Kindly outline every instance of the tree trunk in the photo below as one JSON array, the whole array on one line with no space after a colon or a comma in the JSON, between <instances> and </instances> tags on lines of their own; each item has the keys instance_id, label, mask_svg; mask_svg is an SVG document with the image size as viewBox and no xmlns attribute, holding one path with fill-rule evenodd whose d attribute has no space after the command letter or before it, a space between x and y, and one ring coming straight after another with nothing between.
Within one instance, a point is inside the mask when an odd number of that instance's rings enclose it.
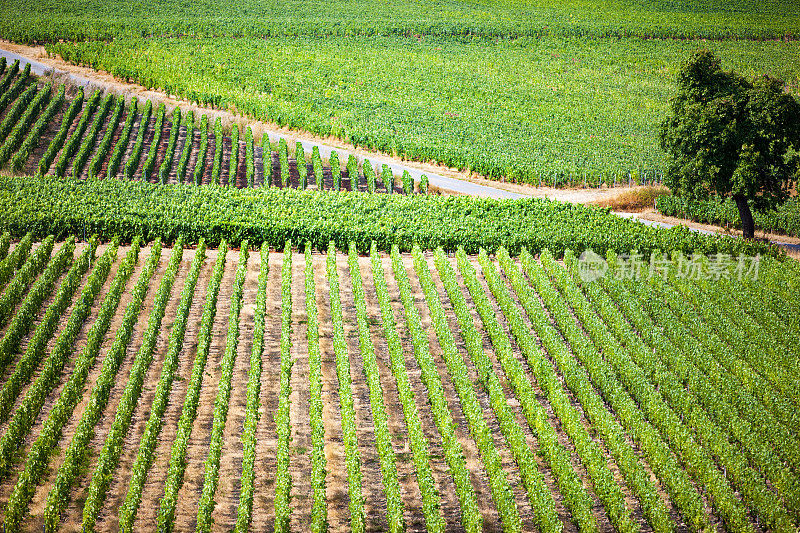
<instances>
[{"instance_id":1,"label":"tree trunk","mask_svg":"<svg viewBox=\"0 0 800 533\"><path fill-rule=\"evenodd\" d=\"M746 239L754 239L754 221L747 199L742 195L734 195L733 198L737 206L740 216L742 222L743 236Z\"/></svg>"}]
</instances>

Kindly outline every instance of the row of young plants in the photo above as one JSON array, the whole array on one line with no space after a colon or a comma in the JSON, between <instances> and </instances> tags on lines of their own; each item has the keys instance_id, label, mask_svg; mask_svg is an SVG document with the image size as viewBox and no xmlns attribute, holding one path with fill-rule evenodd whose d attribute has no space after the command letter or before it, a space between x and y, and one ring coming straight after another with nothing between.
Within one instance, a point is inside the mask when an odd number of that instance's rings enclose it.
<instances>
[{"instance_id":1,"label":"row of young plants","mask_svg":"<svg viewBox=\"0 0 800 533\"><path fill-rule=\"evenodd\" d=\"M79 286L83 276L89 268L90 263L93 258L97 244L97 240L92 240L78 259L73 264L60 286L54 300L48 307L30 339L24 352L0 392L0 421L7 420L22 389L33 377L34 373L44 357L47 346L73 297Z\"/></svg>"},{"instance_id":2,"label":"row of young plants","mask_svg":"<svg viewBox=\"0 0 800 533\"><path fill-rule=\"evenodd\" d=\"M462 447L455 432L456 424L453 420L447 400L442 380L428 344L428 338L423 328L419 312L414 304L410 280L396 245L391 252L392 268L398 286L406 320L406 325L411 335L414 358L421 371L422 381L426 389L434 420L440 434L445 459L451 473L461 508L462 525L466 531L479 532L483 527L483 520L478 508L477 497L467 469ZM372 256L378 258L377 253Z\"/></svg>"},{"instance_id":3,"label":"row of young plants","mask_svg":"<svg viewBox=\"0 0 800 533\"><path fill-rule=\"evenodd\" d=\"M382 329L387 343L390 369L394 379L406 426L406 438L410 445L416 476L422 499L422 510L427 531L443 532L446 526L441 509L441 496L436 486L431 465L430 452L427 439L424 433L415 394L409 379L402 342L399 336L393 310L390 301L381 259L373 245L371 252L372 276L381 316Z\"/></svg>"},{"instance_id":4,"label":"row of young plants","mask_svg":"<svg viewBox=\"0 0 800 533\"><path fill-rule=\"evenodd\" d=\"M319 325L313 262L312 249L310 245L306 245L305 252L305 297L307 316L307 331L309 370L309 390L310 394L309 407L311 434L311 475L312 501L310 521L308 528L314 533L326 532L328 527L327 518L326 477L327 463L324 446L325 442L325 429L323 419L322 378L321 357L319 343Z\"/></svg>"},{"instance_id":5,"label":"row of young plants","mask_svg":"<svg viewBox=\"0 0 800 533\"><path fill-rule=\"evenodd\" d=\"M172 167L172 163L174 156L178 137L181 125L181 113L180 108L176 107L173 112L172 117L172 122L166 151L158 173L158 181L166 184Z\"/></svg>"},{"instance_id":6,"label":"row of young plants","mask_svg":"<svg viewBox=\"0 0 800 533\"><path fill-rule=\"evenodd\" d=\"M164 423L164 415L171 392L179 357L183 346L190 308L193 301L199 274L205 260L206 246L201 240L196 249L195 255L182 289L174 323L170 333L167 350L157 385L148 420L138 448L136 458L131 469L131 475L125 499L119 510L119 525L121 531L131 531L141 502L143 488L149 471L155 458L155 451L159 436ZM111 441L108 461L103 463L106 467L98 483L103 485L97 490L97 504L90 496L84 508L84 526L89 531L93 530L106 492L118 465L123 435L115 442ZM207 298L216 298L223 269L215 269L207 291Z\"/></svg>"},{"instance_id":7,"label":"row of young plants","mask_svg":"<svg viewBox=\"0 0 800 533\"><path fill-rule=\"evenodd\" d=\"M51 98L47 106L30 129L21 144L18 148L12 148L8 151L16 151L11 158L10 167L13 172L20 172L32 153L40 143L42 135L47 129L56 113L61 107L64 101L65 93L65 85L61 84L55 97ZM12 131L11 138L14 138L15 132ZM6 162L0 160L0 166ZM34 116L37 112L31 112ZM23 126L21 130L27 129ZM20 123L25 122L22 119Z\"/></svg>"},{"instance_id":8,"label":"row of young plants","mask_svg":"<svg viewBox=\"0 0 800 533\"><path fill-rule=\"evenodd\" d=\"M227 244L223 242L218 249L218 255L207 291L198 337L197 349L187 390L171 450L165 485L164 494L161 499L158 514L158 527L160 531L169 532L173 531L175 518L175 510L187 463L186 455L197 411L211 340L214 319L216 315L219 289L226 262Z\"/></svg>"},{"instance_id":9,"label":"row of young plants","mask_svg":"<svg viewBox=\"0 0 800 533\"><path fill-rule=\"evenodd\" d=\"M124 360L143 306L144 300L161 257L161 243L157 240L152 246L148 259L133 289L130 293L131 297L111 347L106 352L99 375L92 388L87 407L82 414L68 447L63 461L50 488L45 504L44 513L45 530L57 531L61 514L67 506L71 490L82 471L83 465L90 453L89 445L95 434L96 427L110 398L121 365Z\"/></svg>"},{"instance_id":10,"label":"row of young plants","mask_svg":"<svg viewBox=\"0 0 800 533\"><path fill-rule=\"evenodd\" d=\"M114 102L114 98L112 94L107 94L100 105L99 110L95 113L89 133L82 139L79 149L72 162L72 175L75 177L80 177L94 147L96 139L104 125L107 116ZM109 122L109 128L116 126L116 121ZM119 112L123 111L120 105L118 106Z\"/></svg>"},{"instance_id":11,"label":"row of young plants","mask_svg":"<svg viewBox=\"0 0 800 533\"><path fill-rule=\"evenodd\" d=\"M117 100L110 118L109 117L108 125L95 153L92 158L87 171L87 175L91 178L97 176L103 162L111 149L113 138L119 124L119 121L124 111L125 103L124 97L120 96ZM74 170L72 175L77 175Z\"/></svg>"},{"instance_id":12,"label":"row of young plants","mask_svg":"<svg viewBox=\"0 0 800 533\"><path fill-rule=\"evenodd\" d=\"M552 494L544 481L533 452L529 447L523 430L510 407L501 383L484 348L481 336L474 324L470 310L458 284L455 272L440 248L434 255L436 267L456 316L467 353L477 372L477 384L488 392L490 405L518 468L523 485L539 526L544 531L559 532L563 526L557 514ZM597 531L597 524L591 511L592 502L569 461L569 456L558 440L555 431L548 422L542 408L534 400L529 381L527 387L520 385L523 372L517 361L503 356L501 362L510 379L512 390L516 390L525 415L540 444L543 456L550 466L565 502L581 531ZM432 280L418 248L415 252L415 265L432 314L434 326L443 348L448 368L460 392L467 398L475 394L465 380L467 370L460 355L448 354L455 346L443 320L443 311L432 286ZM477 419L477 412L472 408L464 408L465 414L476 419L474 434L490 477L496 506L504 521L504 528L515 528L514 514L518 511L507 508L515 502L509 502L504 490L498 458L490 458L497 453L492 441L481 435L484 431ZM487 300L477 300L476 307L486 306ZM490 336L497 331L493 327L489 332ZM495 348L502 354L502 348Z\"/></svg>"},{"instance_id":13,"label":"row of young plants","mask_svg":"<svg viewBox=\"0 0 800 533\"><path fill-rule=\"evenodd\" d=\"M254 502L255 484L256 450L257 439L256 432L259 419L261 381L262 371L262 357L264 348L265 320L267 296L267 284L269 272L269 249L267 245L262 245L260 256L260 268L254 317L254 325L248 377L245 413L245 418L243 426L242 445L243 450L240 495L235 528L235 533L247 533L251 522Z\"/></svg>"},{"instance_id":14,"label":"row of young plants","mask_svg":"<svg viewBox=\"0 0 800 533\"><path fill-rule=\"evenodd\" d=\"M274 511L275 520L273 529L278 533L284 533L290 531L290 522L291 508L290 504L291 488L291 476L289 470L291 451L291 428L290 409L291 377L293 362L291 354L292 312L292 295L291 291L292 269L292 256L291 241L287 241L284 248L283 262L281 272L281 323L280 346L280 365L278 405L274 417L277 435L276 446L276 465Z\"/></svg>"},{"instance_id":15,"label":"row of young plants","mask_svg":"<svg viewBox=\"0 0 800 533\"><path fill-rule=\"evenodd\" d=\"M48 236L33 252L28 255L25 261L10 280L0 295L0 327L4 327L14 316L17 306L23 298L30 287L36 280L38 275L43 271L50 260L50 256L54 246L54 236ZM0 371L6 366L0 363Z\"/></svg>"},{"instance_id":16,"label":"row of young plants","mask_svg":"<svg viewBox=\"0 0 800 533\"><path fill-rule=\"evenodd\" d=\"M122 452L124 439L130 425L133 413L138 404L147 371L152 361L157 339L159 335L165 311L183 254L183 246L179 241L174 248L154 298L153 305L143 336L142 342L137 352L122 395L116 409L112 425L105 439L90 478L89 486L83 508L83 522L82 527L84 531L94 531L96 518L105 499L105 495ZM58 524L58 515L63 512L63 508L54 508L49 514L50 520L46 521L54 531ZM177 316L174 329L183 317L185 323L185 317Z\"/></svg>"},{"instance_id":17,"label":"row of young plants","mask_svg":"<svg viewBox=\"0 0 800 533\"><path fill-rule=\"evenodd\" d=\"M596 521L591 511L592 502L571 464L569 457L558 442L557 435L550 424L546 413L540 404L524 365L514 356L509 337L503 329L487 296L477 277L475 270L464 253L458 252L457 257L458 269L462 276L473 303L488 334L504 372L520 402L531 430L538 436L545 454L560 484L562 493L575 521L583 531L593 531L597 529ZM590 441L582 428L577 413L566 403L564 394L556 387L546 387L542 380L542 372L535 373L534 377L548 394L548 398L568 435L573 442L594 483L595 490L602 486L601 493L610 498L618 491L597 456L596 445ZM624 518L614 520L618 523L624 523ZM509 322L513 319L506 315Z\"/></svg>"},{"instance_id":18,"label":"row of young plants","mask_svg":"<svg viewBox=\"0 0 800 533\"><path fill-rule=\"evenodd\" d=\"M215 246L224 239L236 246L246 239L255 246L267 241L271 247L282 247L286 240L310 242L317 249L325 250L332 239L341 251L354 241L359 251L367 253L373 240L380 250L390 250L393 244L408 252L416 241L422 248L454 250L462 245L468 253L476 253L482 247L493 251L503 245L514 255L524 246L535 252L548 247L558 257L569 247L577 253L590 248L601 254L610 249L637 249L644 254L657 249L701 253L715 253L779 255L777 246L726 237L703 235L681 228L653 228L615 216L604 209L538 199L502 200L464 197L343 194L270 188L240 189L221 187L199 187L175 184L157 186L139 181L58 179L0 176L0 229L18 237L32 231L39 239L51 233L59 237L87 232L108 240L118 235L125 243L140 235L149 241L159 236L166 245L183 234L188 245L204 238L209 246Z\"/></svg>"},{"instance_id":19,"label":"row of young plants","mask_svg":"<svg viewBox=\"0 0 800 533\"><path fill-rule=\"evenodd\" d=\"M71 417L74 409L82 397L83 389L89 372L93 366L127 283L133 272L138 259L139 245L138 240L133 245L119 267L88 334L85 346L75 360L73 369L57 400L46 416L42 428L26 456L24 469L19 476L9 497L4 514L3 523L7 531L19 531L36 488L45 472L53 455L53 449L61 438L64 427Z\"/></svg>"},{"instance_id":20,"label":"row of young plants","mask_svg":"<svg viewBox=\"0 0 800 533\"><path fill-rule=\"evenodd\" d=\"M363 365L363 371L369 390L370 403L375 433L375 438L386 500L386 517L390 533L400 533L405 531L404 509L396 464L396 458L392 445L383 395L380 372L371 335L362 278L355 243L351 243L348 252L348 263L355 307L360 353Z\"/></svg>"},{"instance_id":21,"label":"row of young plants","mask_svg":"<svg viewBox=\"0 0 800 533\"><path fill-rule=\"evenodd\" d=\"M205 471L203 485L198 507L196 531L210 532L213 524L212 515L215 505L214 497L219 482L219 468L223 444L223 437L228 415L234 365L238 354L238 346L240 330L239 320L242 307L242 297L249 253L248 245L246 241L241 247L231 295L228 303L230 311L225 349L220 365L220 375L214 407L208 454L205 463Z\"/></svg>"},{"instance_id":22,"label":"row of young plants","mask_svg":"<svg viewBox=\"0 0 800 533\"><path fill-rule=\"evenodd\" d=\"M529 254L520 255L530 280L552 315L565 339L572 348L572 356L559 358L559 363L570 387L577 396L586 395L584 388L593 384L603 396L598 402L605 400L618 415L630 434L644 436L640 440L643 447L651 447L653 442L658 444L657 449L666 449L661 443L665 440L682 461L685 469L711 495L712 504L729 528L736 531L748 531L752 529L745 506L736 497L732 488L715 464L713 459L679 418L655 395L642 396L647 392L645 382L638 381L639 388L627 391L616 373L621 369L632 372L633 368L623 363L622 355L617 352L606 354L617 357L613 366L605 360L583 331L578 327L573 316L559 293L552 285L542 265L533 261ZM676 483L674 475L660 478L667 485ZM692 524L696 519L690 515L686 517ZM679 506L682 500L676 497ZM543 258L548 259L546 251ZM697 513L697 519L703 518Z\"/></svg>"},{"instance_id":23,"label":"row of young plants","mask_svg":"<svg viewBox=\"0 0 800 533\"><path fill-rule=\"evenodd\" d=\"M640 306L631 301L629 295L620 295L619 306L629 312L633 310L632 321L640 331L649 326L640 337L628 323L615 302L599 284L582 284L582 290L591 301L594 308L619 342L626 346L633 360L646 374L673 408L677 410L684 419L711 426L701 409L715 422L712 431L720 431L729 440L738 439L752 464L758 468L782 494L787 507L796 513L798 500L797 493L798 481L796 476L791 470L786 468L762 432L754 429L747 420L741 418L733 405L712 386L707 377L696 366L685 360L680 350L665 339L662 330L645 318ZM578 281L574 255L568 263L573 280ZM573 309L586 307L585 302L577 306L573 303ZM671 370L662 361L670 361ZM655 353L659 358L651 357Z\"/></svg>"},{"instance_id":24,"label":"row of young plants","mask_svg":"<svg viewBox=\"0 0 800 533\"><path fill-rule=\"evenodd\" d=\"M93 94L83 108L78 122L75 128L63 144L63 147L59 145L60 150L59 155L54 168L53 175L60 178L64 177L70 160L78 150L83 151L88 142L89 138L84 143L84 135L89 125L95 111L101 104L101 93L98 88ZM104 109L108 101L108 97L102 104ZM104 112L102 108L99 114ZM68 130L70 124L66 124ZM62 123L62 127L66 125Z\"/></svg>"},{"instance_id":25,"label":"row of young plants","mask_svg":"<svg viewBox=\"0 0 800 533\"><path fill-rule=\"evenodd\" d=\"M326 265L332 329L332 344L335 356L338 385L338 392L342 429L342 439L344 447L347 472L350 520L350 528L353 533L363 533L366 529L362 484L361 459L358 445L357 424L352 388L353 383L350 371L350 356L345 336L335 244L330 243L327 254Z\"/></svg>"},{"instance_id":26,"label":"row of young plants","mask_svg":"<svg viewBox=\"0 0 800 533\"><path fill-rule=\"evenodd\" d=\"M20 283L20 285L29 285L30 288L19 306L0 340L0 372L4 371L16 355L23 337L27 335L33 326L42 305L52 294L57 280L61 275L72 263L74 251L74 238L70 238L62 246L58 253L48 262L47 266L35 282ZM36 252L43 255L48 247L52 249L53 239L47 239ZM38 273L34 272L35 268L23 269L19 272L19 276L25 275L35 278ZM5 292L0 300L4 300ZM7 289L12 291L12 286Z\"/></svg>"}]
</instances>

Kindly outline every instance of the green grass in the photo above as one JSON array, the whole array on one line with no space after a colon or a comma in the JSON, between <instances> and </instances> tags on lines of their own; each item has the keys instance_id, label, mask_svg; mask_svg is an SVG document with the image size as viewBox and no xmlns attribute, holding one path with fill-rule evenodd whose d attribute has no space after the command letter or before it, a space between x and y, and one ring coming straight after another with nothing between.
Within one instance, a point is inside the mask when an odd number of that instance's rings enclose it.
<instances>
[{"instance_id":1,"label":"green grass","mask_svg":"<svg viewBox=\"0 0 800 533\"><path fill-rule=\"evenodd\" d=\"M636 169L662 169L665 159L657 143L658 124L666 114L681 62L700 46L708 46L724 58L724 65L750 75L769 73L789 80L795 92L800 88L800 63L785 60L800 54L800 42L715 41L554 37L468 42L452 38L375 37L301 37L254 39L155 38L51 45L48 49L76 62L84 63L201 103L235 109L252 116L322 135L332 135L360 145L417 160L433 160L495 178L531 183L552 182L555 176L614 173L620 176Z\"/></svg>"}]
</instances>

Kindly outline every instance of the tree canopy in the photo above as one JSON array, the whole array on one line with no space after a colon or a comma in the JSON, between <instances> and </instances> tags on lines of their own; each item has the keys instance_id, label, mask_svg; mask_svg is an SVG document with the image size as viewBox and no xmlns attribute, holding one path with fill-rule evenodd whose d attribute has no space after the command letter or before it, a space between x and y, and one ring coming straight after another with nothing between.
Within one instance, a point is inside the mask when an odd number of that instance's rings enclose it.
<instances>
[{"instance_id":1,"label":"tree canopy","mask_svg":"<svg viewBox=\"0 0 800 533\"><path fill-rule=\"evenodd\" d=\"M751 81L732 71L724 71L718 58L709 50L699 50L685 63L678 77L678 93L672 100L670 114L661 125L660 138L661 147L668 153L670 160L664 182L675 194L692 199L705 198L711 195L730 196L737 203L745 238L754 238L754 227L751 206L757 209L769 209L784 201L800 175L800 106L781 80L766 75Z\"/></svg>"}]
</instances>

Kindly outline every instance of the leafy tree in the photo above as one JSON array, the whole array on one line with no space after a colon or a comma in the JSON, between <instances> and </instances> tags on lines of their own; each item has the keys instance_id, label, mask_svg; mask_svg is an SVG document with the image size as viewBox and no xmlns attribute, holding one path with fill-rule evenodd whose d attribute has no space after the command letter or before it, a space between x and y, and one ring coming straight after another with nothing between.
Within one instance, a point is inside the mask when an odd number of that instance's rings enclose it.
<instances>
[{"instance_id":1,"label":"leafy tree","mask_svg":"<svg viewBox=\"0 0 800 533\"><path fill-rule=\"evenodd\" d=\"M678 77L679 92L672 100L670 114L661 125L660 145L671 156L664 183L677 195L693 199L706 198L711 195L731 196L738 207L745 238L754 238L754 225L751 209L773 209L788 197L790 190L800 175L800 105L785 89L781 80L766 76L750 81L734 72L722 71L719 59L709 50L699 50L685 63Z\"/></svg>"}]
</instances>

